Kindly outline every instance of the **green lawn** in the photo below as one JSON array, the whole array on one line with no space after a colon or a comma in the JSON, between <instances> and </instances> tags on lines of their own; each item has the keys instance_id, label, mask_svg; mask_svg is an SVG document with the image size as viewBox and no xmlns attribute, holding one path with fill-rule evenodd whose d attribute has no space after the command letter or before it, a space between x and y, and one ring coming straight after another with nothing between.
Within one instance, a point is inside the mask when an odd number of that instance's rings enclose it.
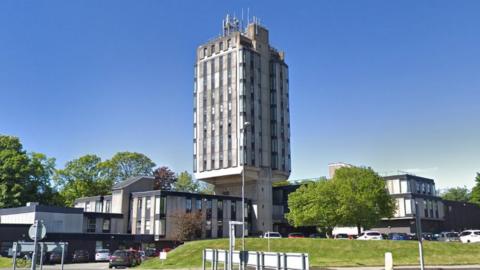
<instances>
[{"instance_id":1,"label":"green lawn","mask_svg":"<svg viewBox=\"0 0 480 270\"><path fill-rule=\"evenodd\" d=\"M12 262L11 258L7 258L3 257L0 256L0 268L4 268L12 266Z\"/></svg>"},{"instance_id":2,"label":"green lawn","mask_svg":"<svg viewBox=\"0 0 480 270\"><path fill-rule=\"evenodd\" d=\"M309 253L310 267L339 266L380 266L384 264L384 253L388 251L393 252L394 265L411 265L418 264L418 243L414 241L370 241L348 240L310 239L271 239L271 251L288 252L302 252ZM228 249L228 238L219 240L206 240L189 242L168 253L168 258L163 263L159 260L154 258L145 262L140 267L146 269L169 268L196 268L201 267L202 250L206 248ZM470 244L435 242L424 242L425 264L431 265L480 264L480 244ZM255 251L267 251L267 239L246 239L247 250ZM241 246L241 241L237 241L237 249Z\"/></svg>"}]
</instances>

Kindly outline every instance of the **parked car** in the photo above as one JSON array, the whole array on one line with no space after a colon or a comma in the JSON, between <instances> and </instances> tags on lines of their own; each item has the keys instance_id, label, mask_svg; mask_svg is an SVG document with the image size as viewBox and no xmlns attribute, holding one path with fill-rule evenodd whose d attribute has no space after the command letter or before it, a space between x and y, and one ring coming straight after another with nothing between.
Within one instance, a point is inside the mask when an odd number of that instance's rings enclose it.
<instances>
[{"instance_id":1,"label":"parked car","mask_svg":"<svg viewBox=\"0 0 480 270\"><path fill-rule=\"evenodd\" d=\"M288 238L304 238L304 235L301 233L290 233L289 235L288 233Z\"/></svg>"},{"instance_id":2,"label":"parked car","mask_svg":"<svg viewBox=\"0 0 480 270\"><path fill-rule=\"evenodd\" d=\"M263 238L282 238L281 234L277 232L265 232L262 237Z\"/></svg>"},{"instance_id":3,"label":"parked car","mask_svg":"<svg viewBox=\"0 0 480 270\"><path fill-rule=\"evenodd\" d=\"M464 243L471 243L480 242L480 230L464 230L466 231L462 231L459 236L461 242Z\"/></svg>"},{"instance_id":4,"label":"parked car","mask_svg":"<svg viewBox=\"0 0 480 270\"><path fill-rule=\"evenodd\" d=\"M410 240L409 236L405 233L399 233L395 232L393 233L389 233L387 237L388 240Z\"/></svg>"},{"instance_id":5,"label":"parked car","mask_svg":"<svg viewBox=\"0 0 480 270\"><path fill-rule=\"evenodd\" d=\"M383 240L382 234L380 232L376 231L364 231L363 233L358 236L357 240Z\"/></svg>"},{"instance_id":6,"label":"parked car","mask_svg":"<svg viewBox=\"0 0 480 270\"><path fill-rule=\"evenodd\" d=\"M314 234L310 234L309 237L310 238L326 238L326 235L325 234L317 233L312 233Z\"/></svg>"},{"instance_id":7,"label":"parked car","mask_svg":"<svg viewBox=\"0 0 480 270\"><path fill-rule=\"evenodd\" d=\"M145 251L142 250L138 251L138 252L142 262L146 259L146 256Z\"/></svg>"},{"instance_id":8,"label":"parked car","mask_svg":"<svg viewBox=\"0 0 480 270\"><path fill-rule=\"evenodd\" d=\"M95 261L109 261L110 257L110 251L107 249L97 249L95 255Z\"/></svg>"},{"instance_id":9,"label":"parked car","mask_svg":"<svg viewBox=\"0 0 480 270\"><path fill-rule=\"evenodd\" d=\"M53 251L53 252L47 254L47 263L50 264L56 264L61 263L62 255L62 253L57 251Z\"/></svg>"},{"instance_id":10,"label":"parked car","mask_svg":"<svg viewBox=\"0 0 480 270\"><path fill-rule=\"evenodd\" d=\"M334 235L334 239L339 240L345 240L352 239L352 237L345 233L339 233Z\"/></svg>"},{"instance_id":11,"label":"parked car","mask_svg":"<svg viewBox=\"0 0 480 270\"><path fill-rule=\"evenodd\" d=\"M145 256L150 257L157 257L159 256L159 252L154 248L149 248L145 249Z\"/></svg>"},{"instance_id":12,"label":"parked car","mask_svg":"<svg viewBox=\"0 0 480 270\"><path fill-rule=\"evenodd\" d=\"M441 232L438 236L437 240L440 241L446 242L459 241L459 234L456 232Z\"/></svg>"},{"instance_id":13,"label":"parked car","mask_svg":"<svg viewBox=\"0 0 480 270\"><path fill-rule=\"evenodd\" d=\"M137 250L130 250L130 253L131 251L135 259L135 263L136 265L140 265L142 262L143 261L141 253Z\"/></svg>"},{"instance_id":14,"label":"parked car","mask_svg":"<svg viewBox=\"0 0 480 270\"><path fill-rule=\"evenodd\" d=\"M73 256L73 260L72 260L74 263L89 262L90 260L88 251L84 250L75 250Z\"/></svg>"},{"instance_id":15,"label":"parked car","mask_svg":"<svg viewBox=\"0 0 480 270\"><path fill-rule=\"evenodd\" d=\"M132 267L138 265L137 260L134 255L135 254L131 251L125 250L116 250L110 257L109 263L109 267L110 269L114 267Z\"/></svg>"},{"instance_id":16,"label":"parked car","mask_svg":"<svg viewBox=\"0 0 480 270\"><path fill-rule=\"evenodd\" d=\"M437 239L433 233L425 232L426 233L422 233L422 238L423 240L432 241L436 241Z\"/></svg>"}]
</instances>

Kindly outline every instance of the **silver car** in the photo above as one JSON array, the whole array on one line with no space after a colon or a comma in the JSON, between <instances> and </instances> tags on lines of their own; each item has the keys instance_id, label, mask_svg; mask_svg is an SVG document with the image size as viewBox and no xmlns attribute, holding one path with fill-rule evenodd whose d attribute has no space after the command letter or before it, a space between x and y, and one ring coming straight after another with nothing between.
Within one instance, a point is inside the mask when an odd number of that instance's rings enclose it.
<instances>
[{"instance_id":1,"label":"silver car","mask_svg":"<svg viewBox=\"0 0 480 270\"><path fill-rule=\"evenodd\" d=\"M109 261L110 259L110 251L107 249L97 249L95 255L95 261Z\"/></svg>"}]
</instances>

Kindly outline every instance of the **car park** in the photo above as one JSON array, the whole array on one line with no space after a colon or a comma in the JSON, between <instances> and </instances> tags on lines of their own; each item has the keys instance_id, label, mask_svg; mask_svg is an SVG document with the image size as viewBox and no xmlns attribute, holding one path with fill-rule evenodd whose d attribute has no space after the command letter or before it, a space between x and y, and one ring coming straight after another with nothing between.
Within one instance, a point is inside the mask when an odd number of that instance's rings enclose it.
<instances>
[{"instance_id":1,"label":"car park","mask_svg":"<svg viewBox=\"0 0 480 270\"><path fill-rule=\"evenodd\" d=\"M95 255L95 261L109 261L110 257L110 251L107 249L97 249Z\"/></svg>"},{"instance_id":2,"label":"car park","mask_svg":"<svg viewBox=\"0 0 480 270\"><path fill-rule=\"evenodd\" d=\"M466 231L462 231L459 236L461 242L464 243L473 243L480 242L480 230L464 230Z\"/></svg>"},{"instance_id":3,"label":"car park","mask_svg":"<svg viewBox=\"0 0 480 270\"><path fill-rule=\"evenodd\" d=\"M89 262L90 260L88 251L84 250L75 250L73 254L73 256L72 260L74 263Z\"/></svg>"},{"instance_id":4,"label":"car park","mask_svg":"<svg viewBox=\"0 0 480 270\"><path fill-rule=\"evenodd\" d=\"M377 231L364 231L363 233L358 236L357 240L383 240L383 237L381 233Z\"/></svg>"},{"instance_id":5,"label":"car park","mask_svg":"<svg viewBox=\"0 0 480 270\"><path fill-rule=\"evenodd\" d=\"M288 233L288 238L304 238L305 236L301 233L290 233L289 235Z\"/></svg>"},{"instance_id":6,"label":"car park","mask_svg":"<svg viewBox=\"0 0 480 270\"><path fill-rule=\"evenodd\" d=\"M441 232L438 236L437 240L439 241L448 242L459 241L459 234L456 232Z\"/></svg>"},{"instance_id":7,"label":"car park","mask_svg":"<svg viewBox=\"0 0 480 270\"><path fill-rule=\"evenodd\" d=\"M137 265L140 264L135 256L133 251L125 250L116 250L110 257L109 264L109 268L126 267L132 267Z\"/></svg>"},{"instance_id":8,"label":"car park","mask_svg":"<svg viewBox=\"0 0 480 270\"><path fill-rule=\"evenodd\" d=\"M265 232L262 237L263 238L282 238L281 234L277 232Z\"/></svg>"}]
</instances>

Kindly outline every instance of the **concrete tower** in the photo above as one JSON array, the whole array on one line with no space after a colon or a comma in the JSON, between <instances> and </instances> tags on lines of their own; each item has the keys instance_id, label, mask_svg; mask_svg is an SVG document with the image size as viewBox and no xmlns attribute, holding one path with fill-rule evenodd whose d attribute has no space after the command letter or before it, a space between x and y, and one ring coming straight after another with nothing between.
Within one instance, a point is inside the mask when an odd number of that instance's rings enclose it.
<instances>
[{"instance_id":1,"label":"concrete tower","mask_svg":"<svg viewBox=\"0 0 480 270\"><path fill-rule=\"evenodd\" d=\"M269 34L267 29L255 20L242 29L238 20L227 16L223 23L223 35L197 47L194 83L194 170L196 178L215 185L215 193L220 194L241 196L242 171L245 170L245 196L252 201L253 205L251 229L255 232L272 231L272 182L288 179L291 169L289 107L289 86L288 67L285 61L285 54L274 49L269 43Z\"/></svg>"}]
</instances>

